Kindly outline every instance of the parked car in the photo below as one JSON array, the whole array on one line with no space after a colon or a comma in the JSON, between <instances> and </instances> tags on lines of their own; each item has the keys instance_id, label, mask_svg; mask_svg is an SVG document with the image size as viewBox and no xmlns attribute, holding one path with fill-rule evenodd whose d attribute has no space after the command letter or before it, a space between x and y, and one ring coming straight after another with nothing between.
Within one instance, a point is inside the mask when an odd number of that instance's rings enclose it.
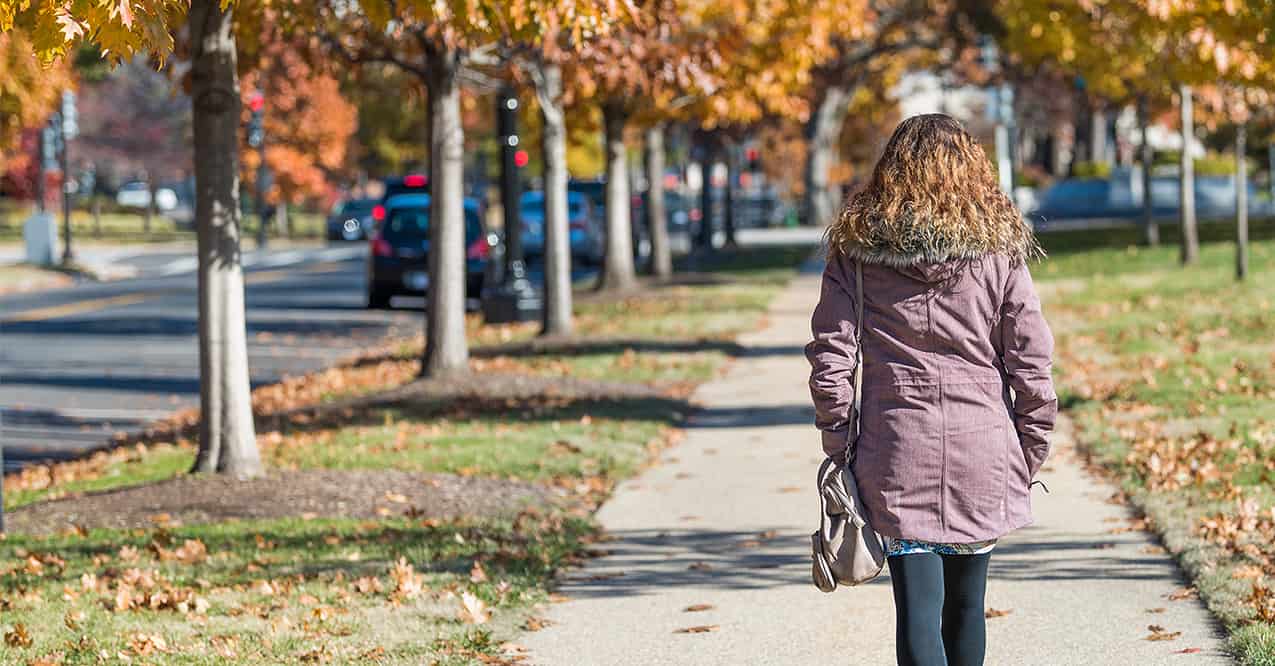
<instances>
[{"instance_id":1,"label":"parked car","mask_svg":"<svg viewBox=\"0 0 1275 666\"><path fill-rule=\"evenodd\" d=\"M149 184L141 181L134 181L123 184L119 189L116 195L116 200L118 205L126 208L145 209L151 206L151 193ZM169 187L159 186L155 193L156 209L162 212L166 212L178 207L178 198L176 192Z\"/></svg>"},{"instance_id":2,"label":"parked car","mask_svg":"<svg viewBox=\"0 0 1275 666\"><path fill-rule=\"evenodd\" d=\"M384 215L369 240L368 283L368 308L381 309L388 308L394 295L425 295L431 277L428 273L430 214L430 194L398 194L378 205ZM466 259L466 291L468 296L476 298L481 294L489 258L499 241L497 236L484 229L481 201L466 197L464 204Z\"/></svg>"},{"instance_id":3,"label":"parked car","mask_svg":"<svg viewBox=\"0 0 1275 666\"><path fill-rule=\"evenodd\" d=\"M392 197L402 194L430 194L428 175L413 173L398 177L390 177L383 180L384 190L381 200L382 205Z\"/></svg>"},{"instance_id":4,"label":"parked car","mask_svg":"<svg viewBox=\"0 0 1275 666\"><path fill-rule=\"evenodd\" d=\"M368 238L373 228L373 220L372 211L379 200L364 198L347 200L339 204L327 218L327 238L331 241L356 241Z\"/></svg>"},{"instance_id":5,"label":"parked car","mask_svg":"<svg viewBox=\"0 0 1275 666\"><path fill-rule=\"evenodd\" d=\"M602 220L594 213L595 209L588 197L579 192L567 191L567 212L572 260L587 263L595 263L601 260L603 253ZM524 254L529 257L543 256L545 241L544 193L540 191L527 191L522 194L520 202L520 215L522 222L522 233L521 240Z\"/></svg>"},{"instance_id":6,"label":"parked car","mask_svg":"<svg viewBox=\"0 0 1275 666\"><path fill-rule=\"evenodd\" d=\"M1039 204L1027 215L1039 227L1048 228L1050 224L1064 221L1111 220L1133 222L1141 216L1144 199L1140 179L1133 170L1121 169L1108 179L1065 179L1053 185L1040 196ZM1228 176L1196 176L1194 198L1197 214L1201 219L1229 217L1235 215L1235 178ZM1180 207L1180 184L1177 176L1156 176L1151 179L1151 200L1153 216L1157 218L1170 218L1178 215ZM1256 187L1248 182L1250 214L1259 215L1265 213L1265 205L1256 196Z\"/></svg>"}]
</instances>

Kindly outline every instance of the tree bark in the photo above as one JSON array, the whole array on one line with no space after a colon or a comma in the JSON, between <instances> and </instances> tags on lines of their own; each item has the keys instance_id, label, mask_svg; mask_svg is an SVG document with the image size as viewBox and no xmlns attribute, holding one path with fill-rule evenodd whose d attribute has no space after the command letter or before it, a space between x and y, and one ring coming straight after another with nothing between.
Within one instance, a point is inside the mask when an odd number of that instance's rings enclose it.
<instances>
[{"instance_id":1,"label":"tree bark","mask_svg":"<svg viewBox=\"0 0 1275 666\"><path fill-rule=\"evenodd\" d=\"M1153 152L1149 142L1148 131L1148 123L1145 100L1139 99L1136 106L1137 116L1141 139L1140 153L1141 173L1141 180L1143 195L1143 205L1141 213L1141 219L1144 243L1149 246L1157 246L1159 242L1159 230L1154 218L1153 211L1154 203L1152 197L1152 174Z\"/></svg>"},{"instance_id":2,"label":"tree bark","mask_svg":"<svg viewBox=\"0 0 1275 666\"><path fill-rule=\"evenodd\" d=\"M1107 154L1107 118L1105 110L1101 108L1094 108L1091 113L1090 146L1090 160L1093 164L1108 162L1109 158Z\"/></svg>"},{"instance_id":3,"label":"tree bark","mask_svg":"<svg viewBox=\"0 0 1275 666\"><path fill-rule=\"evenodd\" d=\"M1193 160L1190 154L1190 146L1194 137L1193 126L1193 103L1191 87L1187 85L1180 85L1180 104L1182 149L1180 175L1180 215L1181 237L1180 260L1183 265L1193 264L1198 260L1199 247L1195 206Z\"/></svg>"},{"instance_id":4,"label":"tree bark","mask_svg":"<svg viewBox=\"0 0 1275 666\"><path fill-rule=\"evenodd\" d=\"M1237 127L1235 151L1236 166L1235 164L1237 238L1236 251L1236 278L1243 281L1248 275L1248 242L1249 238L1248 219L1246 145L1246 125L1241 124Z\"/></svg>"},{"instance_id":5,"label":"tree bark","mask_svg":"<svg viewBox=\"0 0 1275 666\"><path fill-rule=\"evenodd\" d=\"M157 188L153 177L148 173L147 177L148 199L147 205L145 209L143 223L143 233L148 236L152 233L152 223L157 210Z\"/></svg>"},{"instance_id":6,"label":"tree bark","mask_svg":"<svg viewBox=\"0 0 1275 666\"><path fill-rule=\"evenodd\" d=\"M847 111L851 91L841 86L830 86L825 89L816 106L815 112L806 124L807 153L805 171L805 196L804 206L807 224L824 225L831 223L837 213L839 195L832 190L829 180L829 171L838 157L838 141Z\"/></svg>"},{"instance_id":7,"label":"tree bark","mask_svg":"<svg viewBox=\"0 0 1275 666\"><path fill-rule=\"evenodd\" d=\"M623 290L632 288L636 282L633 257L631 211L626 148L623 135L629 112L620 101L607 101L603 106L605 131L607 184L605 193L606 209L606 241L603 274L598 288L608 290Z\"/></svg>"},{"instance_id":8,"label":"tree bark","mask_svg":"<svg viewBox=\"0 0 1275 666\"><path fill-rule=\"evenodd\" d=\"M663 178L665 169L665 148L664 141L665 129L662 124L656 124L646 129L644 140L644 165L648 187L646 211L646 221L651 241L651 271L658 280L668 280L672 274L672 262L664 194Z\"/></svg>"},{"instance_id":9,"label":"tree bark","mask_svg":"<svg viewBox=\"0 0 1275 666\"><path fill-rule=\"evenodd\" d=\"M240 258L240 221L238 169L238 131L240 112L236 46L231 9L222 10L220 0L192 0L189 16L192 55L191 68L198 255L200 384L201 392L200 445L193 471L224 474L242 478L258 476L264 473L255 438L249 379L244 306L244 284Z\"/></svg>"},{"instance_id":10,"label":"tree bark","mask_svg":"<svg viewBox=\"0 0 1275 666\"><path fill-rule=\"evenodd\" d=\"M275 213L276 227L281 237L286 239L292 237L292 228L287 201L281 198L275 209Z\"/></svg>"},{"instance_id":11,"label":"tree bark","mask_svg":"<svg viewBox=\"0 0 1275 666\"><path fill-rule=\"evenodd\" d=\"M565 336L573 333L573 311L570 236L567 202L568 175L566 157L566 137L565 116L562 103L563 85L560 65L551 63L534 64L533 79L543 121L542 144L542 157L544 165L545 245L544 251L545 275L545 305L541 336Z\"/></svg>"},{"instance_id":12,"label":"tree bark","mask_svg":"<svg viewBox=\"0 0 1275 666\"><path fill-rule=\"evenodd\" d=\"M422 372L426 376L434 377L463 372L468 369L468 351L465 327L465 256L463 204L463 128L461 122L459 71L459 52L441 47L427 57L431 139L430 160L431 209L430 214L429 282L427 300L426 344Z\"/></svg>"}]
</instances>

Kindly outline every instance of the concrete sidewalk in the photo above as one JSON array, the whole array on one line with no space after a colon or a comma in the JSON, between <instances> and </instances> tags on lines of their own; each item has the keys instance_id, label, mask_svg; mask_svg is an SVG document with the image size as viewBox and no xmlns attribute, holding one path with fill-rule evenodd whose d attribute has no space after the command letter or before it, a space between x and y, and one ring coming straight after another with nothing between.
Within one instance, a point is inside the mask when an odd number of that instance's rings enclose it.
<instances>
[{"instance_id":1,"label":"concrete sidewalk","mask_svg":"<svg viewBox=\"0 0 1275 666\"><path fill-rule=\"evenodd\" d=\"M802 274L773 305L767 329L740 339L748 351L722 378L702 386L695 399L706 407L692 418L683 442L663 455L661 464L621 486L597 517L615 540L603 545L611 553L567 574L560 591L568 600L542 609L551 626L517 639L529 649L531 663L568 666L637 664L894 664L892 599L888 574L863 587L822 594L809 583L809 537L818 514L812 482L821 456L806 385L808 367L800 351L809 336L809 315L819 292L818 274ZM1105 502L1114 489L1080 470L1063 422L1052 457L1041 474L1053 494L1035 493L1036 524L1002 541L993 555L987 605L1008 613L988 619L988 664L1229 664L1219 628L1197 599L1173 594L1185 586L1178 569L1145 532L1127 529L1128 509ZM1178 638L1151 642L1151 624ZM699 604L710 609L687 612Z\"/></svg>"}]
</instances>

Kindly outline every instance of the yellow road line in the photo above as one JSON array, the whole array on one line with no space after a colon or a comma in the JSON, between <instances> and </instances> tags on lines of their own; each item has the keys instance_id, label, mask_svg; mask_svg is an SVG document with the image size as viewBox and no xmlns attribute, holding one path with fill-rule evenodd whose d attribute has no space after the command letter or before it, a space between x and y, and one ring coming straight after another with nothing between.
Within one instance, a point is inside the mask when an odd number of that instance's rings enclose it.
<instances>
[{"instance_id":1,"label":"yellow road line","mask_svg":"<svg viewBox=\"0 0 1275 666\"><path fill-rule=\"evenodd\" d=\"M30 310L8 317L0 319L2 323L23 322L28 322L69 316L116 306L124 306L139 303L154 295L154 293L142 293L138 294L127 294L108 298L88 300Z\"/></svg>"},{"instance_id":2,"label":"yellow road line","mask_svg":"<svg viewBox=\"0 0 1275 666\"><path fill-rule=\"evenodd\" d=\"M174 293L170 291L153 291L134 294L127 294L108 298L87 300L25 311L9 317L0 317L0 323L29 322L69 316L111 307L132 305L165 293ZM282 269L261 272L245 273L245 284L261 284L279 281L295 275L300 271L293 269ZM324 263L304 268L300 272L313 273L324 272L337 268L335 263Z\"/></svg>"}]
</instances>

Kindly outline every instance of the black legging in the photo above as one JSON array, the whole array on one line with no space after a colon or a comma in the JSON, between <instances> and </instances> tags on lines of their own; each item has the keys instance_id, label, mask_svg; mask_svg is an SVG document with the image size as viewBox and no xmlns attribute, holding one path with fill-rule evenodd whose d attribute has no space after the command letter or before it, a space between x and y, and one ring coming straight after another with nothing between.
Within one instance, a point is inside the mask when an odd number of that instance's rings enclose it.
<instances>
[{"instance_id":1,"label":"black legging","mask_svg":"<svg viewBox=\"0 0 1275 666\"><path fill-rule=\"evenodd\" d=\"M984 599L990 553L978 555L941 555L927 552L888 557L896 610L896 653L899 666L979 666L983 664L986 640L985 633Z\"/></svg>"}]
</instances>

